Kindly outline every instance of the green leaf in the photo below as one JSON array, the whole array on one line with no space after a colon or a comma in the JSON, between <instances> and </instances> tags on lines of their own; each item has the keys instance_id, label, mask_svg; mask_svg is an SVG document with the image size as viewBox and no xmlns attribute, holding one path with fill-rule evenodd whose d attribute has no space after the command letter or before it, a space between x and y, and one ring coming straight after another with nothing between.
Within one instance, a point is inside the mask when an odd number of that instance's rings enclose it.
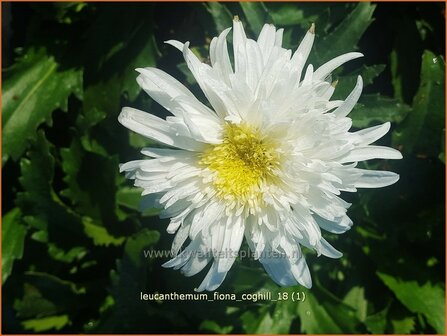
<instances>
[{"instance_id":1,"label":"green leaf","mask_svg":"<svg viewBox=\"0 0 447 336\"><path fill-rule=\"evenodd\" d=\"M254 333L265 334L271 332L274 327L274 322L270 313L266 309L264 313L258 318L258 322L256 330Z\"/></svg>"},{"instance_id":2,"label":"green leaf","mask_svg":"<svg viewBox=\"0 0 447 336\"><path fill-rule=\"evenodd\" d=\"M2 94L3 152L3 163L7 161L10 155L15 161L20 157L28 145L28 140L36 138L36 130L44 121L50 125L52 112L57 109L67 110L67 99L73 93L82 98L82 71L73 69L61 69L55 58L44 49L35 50L30 49L9 69L5 73Z\"/></svg>"},{"instance_id":3,"label":"green leaf","mask_svg":"<svg viewBox=\"0 0 447 336\"><path fill-rule=\"evenodd\" d=\"M132 187L122 187L118 190L117 195L117 200L118 204L129 208L134 210L138 210L141 199L142 188Z\"/></svg>"},{"instance_id":4,"label":"green leaf","mask_svg":"<svg viewBox=\"0 0 447 336\"><path fill-rule=\"evenodd\" d=\"M274 304L274 308L272 314L269 310L269 306L267 305L262 306L256 313L252 311L247 311L242 314L241 318L245 332L251 334L285 334L289 333L292 321L295 317L294 311L297 307L290 301L284 300L286 301L279 301Z\"/></svg>"},{"instance_id":5,"label":"green leaf","mask_svg":"<svg viewBox=\"0 0 447 336\"><path fill-rule=\"evenodd\" d=\"M351 289L346 295L343 301L343 302L356 310L357 314L356 314L358 319L363 322L365 321L367 314L367 307L368 303L366 299L365 298L364 291L364 287L355 286L351 288Z\"/></svg>"},{"instance_id":6,"label":"green leaf","mask_svg":"<svg viewBox=\"0 0 447 336\"><path fill-rule=\"evenodd\" d=\"M317 44L318 58L321 61L327 61L336 55L352 51L366 30L373 21L372 16L376 6L366 2L359 2L356 6L343 20L340 24L336 26L330 34L324 36Z\"/></svg>"},{"instance_id":7,"label":"green leaf","mask_svg":"<svg viewBox=\"0 0 447 336\"><path fill-rule=\"evenodd\" d=\"M248 22L249 26L251 30L255 35L259 34L264 24L269 23L272 21L266 8L262 2L240 2L240 5Z\"/></svg>"},{"instance_id":8,"label":"green leaf","mask_svg":"<svg viewBox=\"0 0 447 336\"><path fill-rule=\"evenodd\" d=\"M158 242L160 236L159 232L145 229L128 239L125 245L123 258L118 262L117 272L112 272L112 280L113 286L111 290L115 303L110 312L105 315L99 326L99 330L105 332L113 330L135 331L135 325L145 325L148 317L148 312L153 313L152 309L143 302L135 298L136 295L145 289L145 284L147 279L148 265L148 261L144 256L144 250L148 249Z\"/></svg>"},{"instance_id":9,"label":"green leaf","mask_svg":"<svg viewBox=\"0 0 447 336\"><path fill-rule=\"evenodd\" d=\"M27 320L22 322L22 324L25 329L32 330L35 332L47 331L52 329L59 330L70 323L68 315L59 315L55 316L51 316Z\"/></svg>"},{"instance_id":10,"label":"green leaf","mask_svg":"<svg viewBox=\"0 0 447 336\"><path fill-rule=\"evenodd\" d=\"M374 334L383 334L385 331L387 324L387 317L389 309L389 305L384 309L375 314L367 316L365 320L365 324L368 331Z\"/></svg>"},{"instance_id":11,"label":"green leaf","mask_svg":"<svg viewBox=\"0 0 447 336\"><path fill-rule=\"evenodd\" d=\"M211 15L214 21L215 27L218 34L227 28L232 27L232 23L233 17L231 13L228 9L226 5L218 2L209 2L204 4L207 10Z\"/></svg>"},{"instance_id":12,"label":"green leaf","mask_svg":"<svg viewBox=\"0 0 447 336\"><path fill-rule=\"evenodd\" d=\"M399 123L411 112L411 108L395 99L380 95L381 94L373 94L369 95L363 95L353 110L349 115L352 118L354 127L363 128L369 126L372 122L381 123L389 121L393 123Z\"/></svg>"},{"instance_id":13,"label":"green leaf","mask_svg":"<svg viewBox=\"0 0 447 336\"><path fill-rule=\"evenodd\" d=\"M51 257L56 260L66 263L71 263L76 260L80 260L87 254L87 250L85 247L81 246L77 246L72 248L67 251L58 247L56 244L50 243L48 245L48 252Z\"/></svg>"},{"instance_id":14,"label":"green leaf","mask_svg":"<svg viewBox=\"0 0 447 336\"><path fill-rule=\"evenodd\" d=\"M444 71L445 63L441 56L437 56L429 51L425 51L422 58L421 75L421 80L419 88L413 101L413 109L406 119L393 135L393 143L397 146L401 147L405 153L415 152L432 157L437 157L440 151L441 145L439 141L441 137L444 126L445 115L445 105L444 101L445 93L445 75Z\"/></svg>"},{"instance_id":15,"label":"green leaf","mask_svg":"<svg viewBox=\"0 0 447 336\"><path fill-rule=\"evenodd\" d=\"M14 208L2 217L2 284L6 281L12 271L14 261L23 257L24 243L27 230L21 219L22 214L19 208Z\"/></svg>"},{"instance_id":16,"label":"green leaf","mask_svg":"<svg viewBox=\"0 0 447 336\"><path fill-rule=\"evenodd\" d=\"M160 144L156 142L157 141L145 137L141 135L134 132L130 132L129 135L129 145L135 148L140 149L144 147L148 147L150 146L155 147Z\"/></svg>"},{"instance_id":17,"label":"green leaf","mask_svg":"<svg viewBox=\"0 0 447 336\"><path fill-rule=\"evenodd\" d=\"M311 23L316 19L314 18L306 18L302 9L294 3L282 3L280 7L271 8L271 3L267 3L266 6L268 6L269 12L275 25L282 26L290 26L299 25L309 28Z\"/></svg>"},{"instance_id":18,"label":"green leaf","mask_svg":"<svg viewBox=\"0 0 447 336\"><path fill-rule=\"evenodd\" d=\"M214 333L221 334L226 334L231 333L232 329L233 331L233 326L224 326L222 327L214 321L209 320L205 320L200 324L199 329L203 331L210 331Z\"/></svg>"},{"instance_id":19,"label":"green leaf","mask_svg":"<svg viewBox=\"0 0 447 336\"><path fill-rule=\"evenodd\" d=\"M14 308L17 312L18 317L26 319L54 315L64 313L76 313L78 305L81 301L81 298L85 298L85 288L79 286L69 281L63 280L53 275L46 273L29 271L25 274L23 288L23 297L14 302Z\"/></svg>"},{"instance_id":20,"label":"green leaf","mask_svg":"<svg viewBox=\"0 0 447 336\"><path fill-rule=\"evenodd\" d=\"M415 281L405 281L387 274L378 272L378 276L385 284L394 293L401 303L407 307L412 313L420 313L424 315L429 323L438 333L443 334L445 333L445 290L438 284L433 285L429 281L422 285Z\"/></svg>"},{"instance_id":21,"label":"green leaf","mask_svg":"<svg viewBox=\"0 0 447 336\"><path fill-rule=\"evenodd\" d=\"M77 21L79 21L80 17L84 14L83 9L87 8L87 3L51 3L51 6L42 6L34 5L33 8L36 12L36 14L48 21L52 20L62 24L68 25L72 24Z\"/></svg>"},{"instance_id":22,"label":"green leaf","mask_svg":"<svg viewBox=\"0 0 447 336\"><path fill-rule=\"evenodd\" d=\"M118 190L117 195L117 203L122 206L138 211L142 211L142 216L155 216L160 213L161 209L157 208L149 208L141 209L140 205L142 200L142 195L141 197L142 190L141 188L133 187L123 187Z\"/></svg>"},{"instance_id":23,"label":"green leaf","mask_svg":"<svg viewBox=\"0 0 447 336\"><path fill-rule=\"evenodd\" d=\"M291 300L285 300L283 301L278 301L275 306L272 316L273 325L269 332L267 329L263 333L285 334L289 334L291 326L296 314L296 307L295 303ZM288 291L291 293L291 290Z\"/></svg>"},{"instance_id":24,"label":"green leaf","mask_svg":"<svg viewBox=\"0 0 447 336\"><path fill-rule=\"evenodd\" d=\"M113 245L117 246L122 244L125 240L125 237L115 237L109 234L105 228L101 226L96 224L88 218L83 218L83 222L85 234L92 239L95 245L102 246L106 246Z\"/></svg>"},{"instance_id":25,"label":"green leaf","mask_svg":"<svg viewBox=\"0 0 447 336\"><path fill-rule=\"evenodd\" d=\"M394 43L392 52L390 54L390 67L394 92L394 97L402 102L410 103L413 99L418 87L419 79L419 71L421 64L421 58L424 46L423 42L418 31L417 24L412 16L400 15L395 18L394 23L394 27L400 28L391 32L394 36Z\"/></svg>"},{"instance_id":26,"label":"green leaf","mask_svg":"<svg viewBox=\"0 0 447 336\"><path fill-rule=\"evenodd\" d=\"M47 141L43 132L38 132L36 140L26 158L22 158L20 162L21 176L19 180L24 190L17 194L17 204L20 208L24 216L24 220L30 227L42 232L36 235L44 242L63 242L64 248L69 249L73 247L80 246L84 240L84 234L80 216L73 212L59 197L53 188L53 183L55 164L55 160L51 153L55 148ZM70 239L66 240L69 235Z\"/></svg>"},{"instance_id":27,"label":"green leaf","mask_svg":"<svg viewBox=\"0 0 447 336\"><path fill-rule=\"evenodd\" d=\"M415 321L414 317L405 317L407 318L399 319L395 319L391 320L391 323L393 327L393 333L396 334L410 334L413 332L415 325Z\"/></svg>"},{"instance_id":28,"label":"green leaf","mask_svg":"<svg viewBox=\"0 0 447 336\"><path fill-rule=\"evenodd\" d=\"M316 282L311 291L305 291L306 299L298 304L298 312L301 322L301 331L309 333L354 333L358 332L358 326L360 323L356 315L357 311L346 304L332 293L317 283Z\"/></svg>"},{"instance_id":29,"label":"green leaf","mask_svg":"<svg viewBox=\"0 0 447 336\"><path fill-rule=\"evenodd\" d=\"M311 334L326 334L345 333L340 327L334 320L334 319L327 311L324 304L318 301L312 293L309 290L306 294L306 300L298 304L298 314L300 318L301 324L301 332Z\"/></svg>"},{"instance_id":30,"label":"green leaf","mask_svg":"<svg viewBox=\"0 0 447 336\"><path fill-rule=\"evenodd\" d=\"M64 180L69 187L61 192L63 196L67 197L78 212L95 219L101 219L107 223L115 222L116 196L117 189L116 185L119 179L118 166L118 158L115 156L98 154L98 153L86 151L78 140L74 140L70 147L61 149L62 164L62 168L65 174ZM92 178L92 171L100 171L101 173Z\"/></svg>"},{"instance_id":31,"label":"green leaf","mask_svg":"<svg viewBox=\"0 0 447 336\"><path fill-rule=\"evenodd\" d=\"M256 332L256 328L259 324L260 319L258 319L253 311L247 310L240 317L245 333L250 334L252 334Z\"/></svg>"}]
</instances>

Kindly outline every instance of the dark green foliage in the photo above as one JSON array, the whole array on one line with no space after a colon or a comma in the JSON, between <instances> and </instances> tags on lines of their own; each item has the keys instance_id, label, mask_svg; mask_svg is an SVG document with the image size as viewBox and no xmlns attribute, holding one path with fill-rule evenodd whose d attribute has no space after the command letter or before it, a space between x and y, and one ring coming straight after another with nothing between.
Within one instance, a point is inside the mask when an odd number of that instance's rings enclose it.
<instances>
[{"instance_id":1,"label":"dark green foliage","mask_svg":"<svg viewBox=\"0 0 447 336\"><path fill-rule=\"evenodd\" d=\"M2 235L3 333L321 333L445 333L445 241L445 116L444 3L282 3L278 2L256 3L90 3L2 3L4 31L2 111L3 133L2 162L3 204ZM366 55L334 71L332 81L338 81L333 99L344 99L354 87L357 76L362 75L365 85L364 93L351 115L354 130L391 121L393 130L379 143L401 149L405 159L393 162L383 160L364 163L366 168L391 170L400 173L401 181L390 187L342 195L352 206L348 212L354 223L353 229L340 236L324 235L345 255L339 260L327 259L305 251L315 285L310 291L300 287L280 288L273 283L257 261L245 257L237 261L217 292L243 294L271 291L274 301L141 301L140 293L193 293L205 274L186 278L177 271L163 269L161 265L167 257L145 257L144 252L169 249L173 237L165 232L167 221L157 218L158 209L139 210L141 190L133 187L119 172L118 164L140 157L139 149L153 142L131 133L118 123L117 116L123 106L133 106L165 117L166 112L142 92L136 83L135 68L157 66L185 83L200 98L204 98L178 51L162 42L171 39L190 41L194 51L205 61L210 39L231 25L233 15L238 15L250 37L256 37L265 22L284 28L284 45L295 49L313 21L316 25L316 38L310 61L316 66L338 55L356 50ZM305 301L290 300L296 294L305 295Z\"/></svg>"}]
</instances>

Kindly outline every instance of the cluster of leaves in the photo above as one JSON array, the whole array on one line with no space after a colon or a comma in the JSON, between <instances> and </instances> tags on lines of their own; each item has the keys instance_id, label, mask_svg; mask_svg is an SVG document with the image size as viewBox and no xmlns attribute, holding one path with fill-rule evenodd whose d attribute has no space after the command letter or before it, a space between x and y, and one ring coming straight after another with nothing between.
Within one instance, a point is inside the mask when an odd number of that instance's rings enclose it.
<instances>
[{"instance_id":1,"label":"cluster of leaves","mask_svg":"<svg viewBox=\"0 0 447 336\"><path fill-rule=\"evenodd\" d=\"M2 268L4 332L141 332L290 333L444 333L445 304L444 267L444 159L444 67L443 4L386 4L242 3L173 4L112 4L90 3L3 4L3 22L8 22L5 61L10 64L3 71L2 114L3 134L2 161L3 171ZM393 121L393 130L383 143L401 149L405 158L397 162L368 162L367 167L397 171L401 176L399 183L384 190L369 190L346 196L353 205L349 211L356 225L345 236L327 236L345 255L339 260L326 260L309 253L307 257L314 280L314 288L305 291L306 301L237 302L221 301L212 303L189 301L141 302L139 292L188 293L201 281L202 274L189 279L160 267L161 259L144 259L143 250L169 248L171 237L165 233L166 221L158 219L156 210L139 211L140 190L134 188L118 173L118 164L139 157L138 149L149 142L118 125L117 116L122 106L134 106L162 116L166 113L141 92L135 81L137 67L158 66L185 82L200 96L200 92L178 53L162 44L167 39L190 40L195 52L205 60L210 38L231 25L232 15L238 15L245 24L249 35L256 36L266 21L285 28L285 47L295 48L312 21L317 25L317 39L310 61L317 65L337 55L357 49L365 54L365 59L352 62L332 75L338 82L334 98L344 98L353 87L358 73L363 76L366 87L360 102L351 115L354 127L363 127L387 121ZM290 293L304 290L300 287L278 288L267 276L256 261L244 259L237 262L219 291L239 294L263 291Z\"/></svg>"}]
</instances>

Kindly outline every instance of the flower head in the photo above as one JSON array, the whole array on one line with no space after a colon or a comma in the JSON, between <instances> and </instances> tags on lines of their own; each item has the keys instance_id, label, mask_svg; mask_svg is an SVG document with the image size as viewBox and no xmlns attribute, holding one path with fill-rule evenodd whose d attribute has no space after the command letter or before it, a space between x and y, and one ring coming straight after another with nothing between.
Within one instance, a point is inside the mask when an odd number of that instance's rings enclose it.
<instances>
[{"instance_id":1,"label":"flower head","mask_svg":"<svg viewBox=\"0 0 447 336\"><path fill-rule=\"evenodd\" d=\"M234 69L231 63L226 40L230 27L210 42L210 65L201 62L189 48L189 42L166 41L182 52L188 66L209 102L210 107L199 101L186 87L166 73L155 68L136 69L140 74L136 80L146 92L172 114L164 120L153 115L127 107L122 110L118 120L131 130L169 146L169 148L143 148L142 153L151 158L128 162L120 166L127 177L135 180L135 185L143 188L144 200L162 208L161 217L171 219L167 231L175 236L172 246L174 257L163 266L179 269L188 277L196 274L212 263L205 278L197 290L214 290L219 287L235 260L244 236L250 248L276 283L283 286L299 284L311 288L311 276L300 246L306 247L328 257L337 258L342 255L323 238L321 229L338 234L345 232L353 225L346 213L350 204L340 198L340 191L355 192L357 188L383 187L397 182L399 176L393 172L356 169L357 162L377 158L398 159L402 156L397 150L371 144L389 131L389 123L349 133L353 121L348 116L362 92L362 80L359 76L356 85L345 101L330 100L335 88L328 79L332 71L347 61L360 57L361 53L353 52L336 57L315 70L311 64L304 68L315 37L313 24L295 52L282 48L282 29L276 30L273 25L265 25L256 41L246 37L241 21L236 18L233 23Z\"/></svg>"}]
</instances>

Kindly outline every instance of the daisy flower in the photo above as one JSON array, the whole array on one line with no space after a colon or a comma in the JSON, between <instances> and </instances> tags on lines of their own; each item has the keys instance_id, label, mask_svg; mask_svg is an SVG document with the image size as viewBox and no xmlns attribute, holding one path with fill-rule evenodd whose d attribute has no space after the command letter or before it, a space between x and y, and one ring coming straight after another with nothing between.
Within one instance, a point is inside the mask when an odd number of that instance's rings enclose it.
<instances>
[{"instance_id":1,"label":"daisy flower","mask_svg":"<svg viewBox=\"0 0 447 336\"><path fill-rule=\"evenodd\" d=\"M374 188L387 186L396 182L400 176L392 172L356 168L358 161L374 159L401 159L401 153L393 148L371 145L390 130L390 122L350 133L352 121L348 116L362 92L362 78L358 77L356 85L345 100L330 100L335 88L329 79L332 71L346 62L363 56L355 51L337 57L315 69L311 64L305 67L315 36L313 24L295 52L282 47L283 30L265 24L257 40L247 38L241 22L236 16L232 24L234 68L227 47L228 28L212 40L210 46L210 64L202 62L189 48L189 42L166 41L181 52L209 104L202 103L181 83L163 71L155 68L139 68L137 82L145 92L172 114L165 119L128 107L123 108L118 121L131 130L167 146L163 148L143 148L141 153L149 158L125 163L120 166L127 178L135 180L135 186L143 188L143 204L162 208L160 218L171 218L166 232L175 235L171 251L174 257L162 266L178 269L186 276L194 275L211 265L197 291L214 290L220 286L236 258L244 237L254 255L276 283L282 286L302 285L308 288L312 285L311 276L301 248L303 246L333 259L343 256L323 238L322 229L337 234L345 233L353 223L347 215L349 204L340 197L341 191L354 192L359 188Z\"/></svg>"}]
</instances>

